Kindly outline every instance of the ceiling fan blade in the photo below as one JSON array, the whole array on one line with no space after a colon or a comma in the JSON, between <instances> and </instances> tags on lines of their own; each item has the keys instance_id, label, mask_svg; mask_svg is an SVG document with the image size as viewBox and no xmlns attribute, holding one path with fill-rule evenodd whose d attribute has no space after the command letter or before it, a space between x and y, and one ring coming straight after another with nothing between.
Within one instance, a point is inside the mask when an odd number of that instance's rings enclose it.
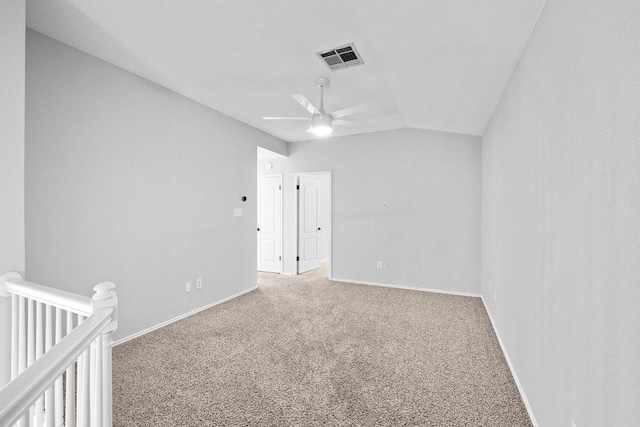
<instances>
[{"instance_id":1,"label":"ceiling fan blade","mask_svg":"<svg viewBox=\"0 0 640 427\"><path fill-rule=\"evenodd\" d=\"M332 124L340 126L360 128L364 126L362 124L349 121L341 119L334 119L333 121L332 119Z\"/></svg>"},{"instance_id":2,"label":"ceiling fan blade","mask_svg":"<svg viewBox=\"0 0 640 427\"><path fill-rule=\"evenodd\" d=\"M262 116L262 119L267 120L308 120L311 118L297 117L268 117Z\"/></svg>"},{"instance_id":3,"label":"ceiling fan blade","mask_svg":"<svg viewBox=\"0 0 640 427\"><path fill-rule=\"evenodd\" d=\"M332 118L337 119L351 115L357 114L363 112L369 111L375 108L376 104L369 102L371 103L366 103L347 108L337 111L336 111L331 114Z\"/></svg>"},{"instance_id":4,"label":"ceiling fan blade","mask_svg":"<svg viewBox=\"0 0 640 427\"><path fill-rule=\"evenodd\" d=\"M291 94L292 98L306 109L309 113L313 115L319 113L319 111L304 95L298 94Z\"/></svg>"}]
</instances>

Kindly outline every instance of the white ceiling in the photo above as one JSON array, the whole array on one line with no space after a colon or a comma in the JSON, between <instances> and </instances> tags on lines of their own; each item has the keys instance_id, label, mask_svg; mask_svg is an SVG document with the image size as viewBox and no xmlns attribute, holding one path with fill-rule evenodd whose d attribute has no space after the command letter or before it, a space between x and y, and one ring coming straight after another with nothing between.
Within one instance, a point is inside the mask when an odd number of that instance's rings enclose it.
<instances>
[{"instance_id":1,"label":"white ceiling","mask_svg":"<svg viewBox=\"0 0 640 427\"><path fill-rule=\"evenodd\" d=\"M325 106L328 112L367 102L377 103L377 111L349 118L363 124L363 128L336 128L335 136L406 127L482 135L539 14L546 0L327 0L323 1L297 0L192 0L170 1L146 0L27 0L27 23L28 27L139 75L286 141L295 141L316 138L306 132L307 122L263 121L260 116L304 116L305 112L289 95L300 92L316 104L318 99L317 76L325 76L331 80ZM331 72L314 53L350 42L355 43L365 62L362 66Z\"/></svg>"}]
</instances>

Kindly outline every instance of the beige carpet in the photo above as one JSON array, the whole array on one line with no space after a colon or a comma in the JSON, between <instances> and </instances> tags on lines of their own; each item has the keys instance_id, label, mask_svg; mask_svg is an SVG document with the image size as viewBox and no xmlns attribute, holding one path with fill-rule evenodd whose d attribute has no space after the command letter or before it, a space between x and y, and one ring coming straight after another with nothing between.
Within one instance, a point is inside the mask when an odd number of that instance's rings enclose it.
<instances>
[{"instance_id":1,"label":"beige carpet","mask_svg":"<svg viewBox=\"0 0 640 427\"><path fill-rule=\"evenodd\" d=\"M531 425L481 301L476 298L330 282L317 270L297 277L261 273L257 290L116 347L113 352L114 426L396 426L527 426Z\"/></svg>"}]
</instances>

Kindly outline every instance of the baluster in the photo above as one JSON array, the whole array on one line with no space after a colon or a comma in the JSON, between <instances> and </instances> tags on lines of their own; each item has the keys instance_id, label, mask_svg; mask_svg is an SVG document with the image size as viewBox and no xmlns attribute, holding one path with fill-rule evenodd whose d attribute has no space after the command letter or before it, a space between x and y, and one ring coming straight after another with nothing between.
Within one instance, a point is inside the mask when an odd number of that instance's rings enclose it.
<instances>
[{"instance_id":1,"label":"baluster","mask_svg":"<svg viewBox=\"0 0 640 427\"><path fill-rule=\"evenodd\" d=\"M19 303L19 328L18 332L19 336L18 366L18 374L22 372L26 369L27 351L27 344L26 323L27 317L25 311L25 298L20 295L18 305Z\"/></svg>"},{"instance_id":2,"label":"baluster","mask_svg":"<svg viewBox=\"0 0 640 427\"><path fill-rule=\"evenodd\" d=\"M33 300L27 299L27 358L27 366L31 366L35 360L35 332L34 311Z\"/></svg>"},{"instance_id":3,"label":"baluster","mask_svg":"<svg viewBox=\"0 0 640 427\"><path fill-rule=\"evenodd\" d=\"M84 353L81 353L77 359L77 377L76 412L76 422L78 426L82 426L81 421L81 414L83 410L84 401L83 401L82 397L84 394L84 361L83 359ZM85 317L81 315L78 315L78 326L83 323Z\"/></svg>"},{"instance_id":4,"label":"baluster","mask_svg":"<svg viewBox=\"0 0 640 427\"><path fill-rule=\"evenodd\" d=\"M75 427L75 364L74 362L66 371L66 385L65 424L66 427ZM67 310L67 319L66 323L67 327L66 332L67 336L73 329L73 313Z\"/></svg>"},{"instance_id":5,"label":"baluster","mask_svg":"<svg viewBox=\"0 0 640 427\"><path fill-rule=\"evenodd\" d=\"M35 328L36 326L35 357L37 361L42 355L43 353L43 332L42 303L36 301L36 323ZM36 426L43 426L44 416L44 396L40 396L36 401L35 410Z\"/></svg>"},{"instance_id":6,"label":"baluster","mask_svg":"<svg viewBox=\"0 0 640 427\"><path fill-rule=\"evenodd\" d=\"M54 390L53 385L45 391L45 426L50 427L54 427ZM53 345L53 333L52 310L52 306L45 304L45 353L49 351Z\"/></svg>"},{"instance_id":7,"label":"baluster","mask_svg":"<svg viewBox=\"0 0 640 427\"><path fill-rule=\"evenodd\" d=\"M92 382L91 386L92 394L91 398L93 415L92 426L98 427L102 426L103 416L103 388L102 379L103 381L102 372L102 334L100 334L92 344L93 349L92 360Z\"/></svg>"},{"instance_id":8,"label":"baluster","mask_svg":"<svg viewBox=\"0 0 640 427\"><path fill-rule=\"evenodd\" d=\"M12 341L11 350L11 378L14 379L18 376L19 370L18 361L19 357L19 298L16 294L12 294L12 324L11 337Z\"/></svg>"},{"instance_id":9,"label":"baluster","mask_svg":"<svg viewBox=\"0 0 640 427\"><path fill-rule=\"evenodd\" d=\"M103 378L102 382L103 392L103 401L104 403L102 407L103 415L103 426L108 427L112 427L112 337L113 331L110 331L102 335L101 346L102 344L102 374Z\"/></svg>"},{"instance_id":10,"label":"baluster","mask_svg":"<svg viewBox=\"0 0 640 427\"><path fill-rule=\"evenodd\" d=\"M62 375L59 378L55 380L54 387L54 408L55 413L54 420L56 426L61 426L63 423L63 412L64 408L63 399L63 390ZM56 306L55 311L55 317L56 321L55 330L55 344L59 343L62 338L62 309Z\"/></svg>"},{"instance_id":11,"label":"baluster","mask_svg":"<svg viewBox=\"0 0 640 427\"><path fill-rule=\"evenodd\" d=\"M35 301L28 299L27 302L27 311L28 315L27 328L27 367L31 366L35 360L35 346L36 342L35 333L35 327L36 327L34 319L35 314L34 311L34 305ZM30 422L35 420L35 407L33 404L29 409L29 418Z\"/></svg>"},{"instance_id":12,"label":"baluster","mask_svg":"<svg viewBox=\"0 0 640 427\"><path fill-rule=\"evenodd\" d=\"M19 324L18 333L19 337L18 364L18 374L22 373L27 368L27 343L28 339L27 334L27 321L26 304L27 298L20 296L19 299ZM20 427L28 426L28 410L19 420L17 424Z\"/></svg>"},{"instance_id":13,"label":"baluster","mask_svg":"<svg viewBox=\"0 0 640 427\"><path fill-rule=\"evenodd\" d=\"M77 406L77 420L76 424L79 426L88 426L90 418L89 405L90 405L89 396L90 364L90 350L88 346L79 357L78 364L78 383ZM79 325L86 318L83 316L79 316Z\"/></svg>"}]
</instances>

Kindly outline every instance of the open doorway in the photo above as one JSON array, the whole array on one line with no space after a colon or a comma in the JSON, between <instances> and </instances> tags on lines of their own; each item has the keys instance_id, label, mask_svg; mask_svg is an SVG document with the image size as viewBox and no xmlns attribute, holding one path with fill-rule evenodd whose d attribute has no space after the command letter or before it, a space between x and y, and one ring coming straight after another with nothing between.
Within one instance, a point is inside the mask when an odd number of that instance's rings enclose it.
<instances>
[{"instance_id":1,"label":"open doorway","mask_svg":"<svg viewBox=\"0 0 640 427\"><path fill-rule=\"evenodd\" d=\"M293 244L295 260L295 269L294 274L299 274L320 268L326 270L328 278L331 278L331 232L332 228L331 219L331 171L312 172L293 173L293 200Z\"/></svg>"},{"instance_id":2,"label":"open doorway","mask_svg":"<svg viewBox=\"0 0 640 427\"><path fill-rule=\"evenodd\" d=\"M290 276L306 272L314 272L331 279L332 219L332 171L300 171L294 159L258 147L257 166L257 220L256 224L257 264L257 271ZM301 193L305 203L301 205L298 187L301 181L303 189ZM300 208L303 209L302 227L300 227Z\"/></svg>"}]
</instances>

